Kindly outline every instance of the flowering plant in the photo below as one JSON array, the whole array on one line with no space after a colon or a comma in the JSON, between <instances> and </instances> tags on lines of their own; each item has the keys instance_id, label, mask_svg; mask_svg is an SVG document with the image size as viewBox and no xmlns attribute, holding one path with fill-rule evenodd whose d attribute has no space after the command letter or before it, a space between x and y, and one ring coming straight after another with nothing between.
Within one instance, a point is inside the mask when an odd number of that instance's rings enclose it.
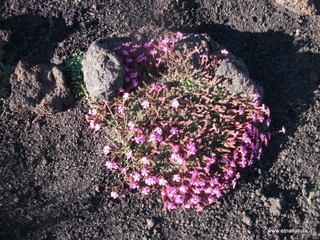
<instances>
[{"instance_id":1,"label":"flowering plant","mask_svg":"<svg viewBox=\"0 0 320 240\"><path fill-rule=\"evenodd\" d=\"M110 102L89 111L86 118L91 128L95 130L105 129L108 137L108 144L104 147L103 153L109 157L105 165L108 170L120 172L124 179L124 185L113 188L110 194L112 198L117 198L129 190L137 192L145 196L156 190L160 190L163 203L167 210L173 210L177 208L202 210L206 206L216 202L231 188L235 187L237 181L240 177L240 170L253 164L253 160L261 158L263 144L267 145L270 138L267 128L270 124L270 111L265 105L260 103L260 98L258 94L254 98L246 96L236 96L225 89L221 83L222 79L216 78L214 72L221 60L228 56L228 51L224 49L218 54L206 55L197 48L189 50L178 50L177 44L183 37L180 32L175 37L139 44L128 42L114 49L123 59L125 75L123 87L115 94ZM192 68L190 64L198 67Z\"/></svg>"}]
</instances>

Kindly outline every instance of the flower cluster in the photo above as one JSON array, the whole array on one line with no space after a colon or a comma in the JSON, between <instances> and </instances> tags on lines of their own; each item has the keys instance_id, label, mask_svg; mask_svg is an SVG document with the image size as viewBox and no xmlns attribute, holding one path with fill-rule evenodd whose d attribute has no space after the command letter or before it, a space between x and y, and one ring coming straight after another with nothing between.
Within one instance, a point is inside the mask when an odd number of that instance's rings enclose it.
<instances>
[{"instance_id":1,"label":"flower cluster","mask_svg":"<svg viewBox=\"0 0 320 240\"><path fill-rule=\"evenodd\" d=\"M216 68L221 60L228 56L228 51L223 49L220 54L209 56L203 53L197 48L178 53L176 46L183 35L179 32L175 37L158 40L152 40L144 44L138 44L127 42L113 50L122 56L126 74L123 86L114 97L112 102L89 111L86 118L91 128L96 131L102 128L106 130L108 137L108 144L104 147L103 152L108 158L105 165L107 169L121 173L126 183L125 188L119 188L111 192L111 198L117 198L129 190L137 192L146 197L153 191L160 190L165 209L172 210L177 208L202 210L206 206L216 202L228 191L235 187L240 175L240 170L253 164L254 160L261 158L263 147L270 141L270 134L267 130L270 125L270 111L267 106L261 104L259 94L253 100L247 96L236 96L230 93L219 83L223 80L215 78L213 69ZM198 60L199 67L193 70L188 67L189 60Z\"/></svg>"}]
</instances>

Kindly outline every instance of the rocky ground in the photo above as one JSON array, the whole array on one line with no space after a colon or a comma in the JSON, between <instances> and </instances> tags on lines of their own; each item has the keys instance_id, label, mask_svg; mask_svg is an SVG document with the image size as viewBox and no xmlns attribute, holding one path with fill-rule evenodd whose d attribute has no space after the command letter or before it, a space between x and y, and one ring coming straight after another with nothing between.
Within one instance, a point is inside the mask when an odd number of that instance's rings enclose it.
<instances>
[{"instance_id":1,"label":"rocky ground","mask_svg":"<svg viewBox=\"0 0 320 240\"><path fill-rule=\"evenodd\" d=\"M206 33L245 62L253 80L263 87L265 92L264 101L271 108L273 137L261 161L242 173L242 178L236 189L223 198L220 204L208 208L203 212L164 212L156 194L152 198L142 199L134 195L125 199L113 200L103 192L105 184L112 183L113 177L103 168L104 158L100 153L105 141L102 133L92 133L85 122L83 115L89 110L83 101L74 102L67 110L53 114L48 114L32 123L37 116L31 113L17 113L10 111L8 103L1 109L0 142L0 239L64 239L209 239L319 239L320 232L319 217L320 212L319 173L320 147L320 16L313 11L306 11L277 3L286 1L258 0L228 1L220 0L167 0L157 1L141 0L137 1L115 0L106 1L92 0L29 0L6 0L0 6L0 29L6 33L0 42L2 62L13 67L22 59L33 64L53 62L58 64L80 50L86 50L91 42L99 38L124 35L133 32L140 32L147 37L156 37L166 30L194 33ZM283 125L287 130L285 135L276 134Z\"/></svg>"}]
</instances>

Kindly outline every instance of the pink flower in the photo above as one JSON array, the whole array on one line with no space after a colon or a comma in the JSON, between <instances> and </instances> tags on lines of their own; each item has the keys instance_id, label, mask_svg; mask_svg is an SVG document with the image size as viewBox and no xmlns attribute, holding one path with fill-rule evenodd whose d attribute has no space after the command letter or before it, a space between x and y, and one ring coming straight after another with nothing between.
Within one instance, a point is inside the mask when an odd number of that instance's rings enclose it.
<instances>
[{"instance_id":1,"label":"pink flower","mask_svg":"<svg viewBox=\"0 0 320 240\"><path fill-rule=\"evenodd\" d=\"M136 183L132 182L131 184L130 182L129 188L132 189L137 189L138 185Z\"/></svg>"},{"instance_id":2,"label":"pink flower","mask_svg":"<svg viewBox=\"0 0 320 240\"><path fill-rule=\"evenodd\" d=\"M144 54L143 52L142 54L137 57L136 61L139 63L143 61L147 60L147 58Z\"/></svg>"},{"instance_id":3,"label":"pink flower","mask_svg":"<svg viewBox=\"0 0 320 240\"><path fill-rule=\"evenodd\" d=\"M158 91L160 86L157 84L152 83L150 86L151 86L152 90L157 92Z\"/></svg>"},{"instance_id":4,"label":"pink flower","mask_svg":"<svg viewBox=\"0 0 320 240\"><path fill-rule=\"evenodd\" d=\"M210 180L210 185L211 187L215 187L218 183L219 182L217 178L215 177Z\"/></svg>"},{"instance_id":5,"label":"pink flower","mask_svg":"<svg viewBox=\"0 0 320 240\"><path fill-rule=\"evenodd\" d=\"M123 105L119 105L118 108L118 113L123 114L125 109L125 106Z\"/></svg>"},{"instance_id":6,"label":"pink flower","mask_svg":"<svg viewBox=\"0 0 320 240\"><path fill-rule=\"evenodd\" d=\"M180 150L181 149L180 146L176 145L175 144L172 148L172 152L175 154L177 154Z\"/></svg>"},{"instance_id":7,"label":"pink flower","mask_svg":"<svg viewBox=\"0 0 320 240\"><path fill-rule=\"evenodd\" d=\"M127 153L126 152L126 157L129 159L134 159L132 151L131 151Z\"/></svg>"},{"instance_id":8,"label":"pink flower","mask_svg":"<svg viewBox=\"0 0 320 240\"><path fill-rule=\"evenodd\" d=\"M135 61L131 58L127 58L124 60L128 63L131 63Z\"/></svg>"},{"instance_id":9,"label":"pink flower","mask_svg":"<svg viewBox=\"0 0 320 240\"><path fill-rule=\"evenodd\" d=\"M133 86L133 87L137 87L139 85L138 81L134 79L132 82Z\"/></svg>"},{"instance_id":10,"label":"pink flower","mask_svg":"<svg viewBox=\"0 0 320 240\"><path fill-rule=\"evenodd\" d=\"M93 120L91 120L89 124L89 126L92 130L93 129L95 128L95 124Z\"/></svg>"},{"instance_id":11,"label":"pink flower","mask_svg":"<svg viewBox=\"0 0 320 240\"><path fill-rule=\"evenodd\" d=\"M177 129L179 128L173 127L170 129L170 133L173 135L174 135L178 134L179 130Z\"/></svg>"},{"instance_id":12,"label":"pink flower","mask_svg":"<svg viewBox=\"0 0 320 240\"><path fill-rule=\"evenodd\" d=\"M160 135L162 134L162 129L160 127L156 127L153 131L157 134L161 134Z\"/></svg>"},{"instance_id":13,"label":"pink flower","mask_svg":"<svg viewBox=\"0 0 320 240\"><path fill-rule=\"evenodd\" d=\"M104 146L103 150L103 154L108 155L110 152L110 146L106 145L107 146Z\"/></svg>"},{"instance_id":14,"label":"pink flower","mask_svg":"<svg viewBox=\"0 0 320 240\"><path fill-rule=\"evenodd\" d=\"M179 187L179 191L183 194L186 194L188 191L188 187L184 185L182 185Z\"/></svg>"},{"instance_id":15,"label":"pink flower","mask_svg":"<svg viewBox=\"0 0 320 240\"><path fill-rule=\"evenodd\" d=\"M130 42L125 42L127 43L123 43L122 45L128 47L132 45L134 43Z\"/></svg>"},{"instance_id":16,"label":"pink flower","mask_svg":"<svg viewBox=\"0 0 320 240\"><path fill-rule=\"evenodd\" d=\"M145 183L150 186L155 185L157 182L157 178L155 177L149 177L145 179Z\"/></svg>"},{"instance_id":17,"label":"pink flower","mask_svg":"<svg viewBox=\"0 0 320 240\"><path fill-rule=\"evenodd\" d=\"M117 192L113 191L110 193L110 195L113 199L117 199L119 196L119 194Z\"/></svg>"},{"instance_id":18,"label":"pink flower","mask_svg":"<svg viewBox=\"0 0 320 240\"><path fill-rule=\"evenodd\" d=\"M183 165L185 163L185 159L179 155L177 154L173 154L175 153L171 154L170 161L174 163L179 165Z\"/></svg>"},{"instance_id":19,"label":"pink flower","mask_svg":"<svg viewBox=\"0 0 320 240\"><path fill-rule=\"evenodd\" d=\"M179 174L174 174L172 178L173 182L180 182L181 179Z\"/></svg>"},{"instance_id":20,"label":"pink flower","mask_svg":"<svg viewBox=\"0 0 320 240\"><path fill-rule=\"evenodd\" d=\"M124 93L125 91L125 89L124 88L120 88L117 90L121 93Z\"/></svg>"},{"instance_id":21,"label":"pink flower","mask_svg":"<svg viewBox=\"0 0 320 240\"><path fill-rule=\"evenodd\" d=\"M95 131L99 131L101 129L101 125L97 123L96 125L95 123L94 129Z\"/></svg>"},{"instance_id":22,"label":"pink flower","mask_svg":"<svg viewBox=\"0 0 320 240\"><path fill-rule=\"evenodd\" d=\"M148 187L143 187L141 190L141 194L146 196L147 195L150 193L150 188Z\"/></svg>"},{"instance_id":23,"label":"pink flower","mask_svg":"<svg viewBox=\"0 0 320 240\"><path fill-rule=\"evenodd\" d=\"M134 130L133 128L134 132L138 133L142 133L143 131L139 128L134 128Z\"/></svg>"},{"instance_id":24,"label":"pink flower","mask_svg":"<svg viewBox=\"0 0 320 240\"><path fill-rule=\"evenodd\" d=\"M123 98L124 100L128 100L129 98L129 93L124 93Z\"/></svg>"},{"instance_id":25,"label":"pink flower","mask_svg":"<svg viewBox=\"0 0 320 240\"><path fill-rule=\"evenodd\" d=\"M110 161L106 161L105 165L107 168L107 169L111 170L118 169L118 164L115 162Z\"/></svg>"},{"instance_id":26,"label":"pink flower","mask_svg":"<svg viewBox=\"0 0 320 240\"><path fill-rule=\"evenodd\" d=\"M223 49L222 48L221 53L223 56L227 56L229 53L226 49Z\"/></svg>"},{"instance_id":27,"label":"pink flower","mask_svg":"<svg viewBox=\"0 0 320 240\"><path fill-rule=\"evenodd\" d=\"M184 35L180 32L177 32L176 34L176 38L181 39L183 36Z\"/></svg>"},{"instance_id":28,"label":"pink flower","mask_svg":"<svg viewBox=\"0 0 320 240\"><path fill-rule=\"evenodd\" d=\"M184 201L183 197L180 195L176 195L174 198L175 203L179 205L181 205Z\"/></svg>"},{"instance_id":29,"label":"pink flower","mask_svg":"<svg viewBox=\"0 0 320 240\"><path fill-rule=\"evenodd\" d=\"M139 173L137 172L133 172L135 173L131 173L130 176L133 180L137 182L140 181L141 177Z\"/></svg>"},{"instance_id":30,"label":"pink flower","mask_svg":"<svg viewBox=\"0 0 320 240\"><path fill-rule=\"evenodd\" d=\"M220 198L222 195L221 191L217 188L216 188L212 190L213 194L218 198Z\"/></svg>"},{"instance_id":31,"label":"pink flower","mask_svg":"<svg viewBox=\"0 0 320 240\"><path fill-rule=\"evenodd\" d=\"M171 202L167 202L165 205L168 210L171 211L175 209L176 209L176 205L175 204Z\"/></svg>"},{"instance_id":32,"label":"pink flower","mask_svg":"<svg viewBox=\"0 0 320 240\"><path fill-rule=\"evenodd\" d=\"M216 163L216 158L215 157L211 157L209 161L210 164L212 164Z\"/></svg>"},{"instance_id":33,"label":"pink flower","mask_svg":"<svg viewBox=\"0 0 320 240\"><path fill-rule=\"evenodd\" d=\"M155 134L155 138L157 142L162 142L163 140L163 138L161 134Z\"/></svg>"},{"instance_id":34,"label":"pink flower","mask_svg":"<svg viewBox=\"0 0 320 240\"><path fill-rule=\"evenodd\" d=\"M149 141L151 142L155 142L156 140L156 135L153 133L151 133L149 137Z\"/></svg>"},{"instance_id":35,"label":"pink flower","mask_svg":"<svg viewBox=\"0 0 320 240\"><path fill-rule=\"evenodd\" d=\"M214 123L212 126L212 129L217 133L220 131L218 127L217 128L217 124Z\"/></svg>"},{"instance_id":36,"label":"pink flower","mask_svg":"<svg viewBox=\"0 0 320 240\"><path fill-rule=\"evenodd\" d=\"M88 113L88 114L92 116L96 116L97 114L97 110L95 109L90 110L92 109L90 109Z\"/></svg>"},{"instance_id":37,"label":"pink flower","mask_svg":"<svg viewBox=\"0 0 320 240\"><path fill-rule=\"evenodd\" d=\"M284 126L283 126L281 130L278 131L279 133L284 134L286 133L286 130Z\"/></svg>"},{"instance_id":38,"label":"pink flower","mask_svg":"<svg viewBox=\"0 0 320 240\"><path fill-rule=\"evenodd\" d=\"M162 186L166 185L167 183L167 181L165 179L161 178L159 178L158 181L159 185Z\"/></svg>"},{"instance_id":39,"label":"pink flower","mask_svg":"<svg viewBox=\"0 0 320 240\"><path fill-rule=\"evenodd\" d=\"M137 143L141 143L145 142L146 138L146 136L144 135L139 135L134 137L134 141Z\"/></svg>"},{"instance_id":40,"label":"pink flower","mask_svg":"<svg viewBox=\"0 0 320 240\"><path fill-rule=\"evenodd\" d=\"M129 121L128 124L129 129L133 130L135 126L135 124L131 121Z\"/></svg>"},{"instance_id":41,"label":"pink flower","mask_svg":"<svg viewBox=\"0 0 320 240\"><path fill-rule=\"evenodd\" d=\"M128 51L131 53L133 53L137 51L137 48L132 48Z\"/></svg>"},{"instance_id":42,"label":"pink flower","mask_svg":"<svg viewBox=\"0 0 320 240\"><path fill-rule=\"evenodd\" d=\"M187 153L188 157L194 155L195 155L196 151L195 143L191 142L190 141L187 145L187 148L188 152Z\"/></svg>"},{"instance_id":43,"label":"pink flower","mask_svg":"<svg viewBox=\"0 0 320 240\"><path fill-rule=\"evenodd\" d=\"M271 123L271 119L268 117L266 121L267 128L268 127L270 127Z\"/></svg>"},{"instance_id":44,"label":"pink flower","mask_svg":"<svg viewBox=\"0 0 320 240\"><path fill-rule=\"evenodd\" d=\"M252 142L250 137L249 136L247 132L245 132L242 136L244 142L250 144L252 143L250 142Z\"/></svg>"},{"instance_id":45,"label":"pink flower","mask_svg":"<svg viewBox=\"0 0 320 240\"><path fill-rule=\"evenodd\" d=\"M202 212L203 211L203 207L199 205L196 205L196 211L198 212Z\"/></svg>"},{"instance_id":46,"label":"pink flower","mask_svg":"<svg viewBox=\"0 0 320 240\"><path fill-rule=\"evenodd\" d=\"M148 48L151 47L152 44L154 40L152 38L150 41L144 44L144 47Z\"/></svg>"},{"instance_id":47,"label":"pink flower","mask_svg":"<svg viewBox=\"0 0 320 240\"><path fill-rule=\"evenodd\" d=\"M124 55L129 55L129 52L125 50L124 50L120 52Z\"/></svg>"},{"instance_id":48,"label":"pink flower","mask_svg":"<svg viewBox=\"0 0 320 240\"><path fill-rule=\"evenodd\" d=\"M150 105L149 101L145 100L141 102L141 106L145 109L149 108L150 106Z\"/></svg>"},{"instance_id":49,"label":"pink flower","mask_svg":"<svg viewBox=\"0 0 320 240\"><path fill-rule=\"evenodd\" d=\"M162 84L162 89L165 91L169 90L168 89L168 85L166 84Z\"/></svg>"},{"instance_id":50,"label":"pink flower","mask_svg":"<svg viewBox=\"0 0 320 240\"><path fill-rule=\"evenodd\" d=\"M200 203L201 199L198 197L194 195L191 199L190 197L189 203L192 205L195 205L199 203Z\"/></svg>"},{"instance_id":51,"label":"pink flower","mask_svg":"<svg viewBox=\"0 0 320 240\"><path fill-rule=\"evenodd\" d=\"M149 175L150 171L150 170L146 168L142 168L140 172L141 172L141 175L145 177Z\"/></svg>"},{"instance_id":52,"label":"pink flower","mask_svg":"<svg viewBox=\"0 0 320 240\"><path fill-rule=\"evenodd\" d=\"M142 163L148 165L146 164L150 164L150 160L148 158L144 157L140 159L142 160L141 161Z\"/></svg>"},{"instance_id":53,"label":"pink flower","mask_svg":"<svg viewBox=\"0 0 320 240\"><path fill-rule=\"evenodd\" d=\"M243 115L244 113L244 108L243 107L239 107L238 113L240 114L238 115Z\"/></svg>"},{"instance_id":54,"label":"pink flower","mask_svg":"<svg viewBox=\"0 0 320 240\"><path fill-rule=\"evenodd\" d=\"M129 74L130 78L136 78L138 76L138 72L133 72Z\"/></svg>"},{"instance_id":55,"label":"pink flower","mask_svg":"<svg viewBox=\"0 0 320 240\"><path fill-rule=\"evenodd\" d=\"M176 109L179 107L179 103L178 100L175 99L171 101L171 106Z\"/></svg>"},{"instance_id":56,"label":"pink flower","mask_svg":"<svg viewBox=\"0 0 320 240\"><path fill-rule=\"evenodd\" d=\"M154 49L148 52L153 56L156 54L157 54L157 50Z\"/></svg>"}]
</instances>

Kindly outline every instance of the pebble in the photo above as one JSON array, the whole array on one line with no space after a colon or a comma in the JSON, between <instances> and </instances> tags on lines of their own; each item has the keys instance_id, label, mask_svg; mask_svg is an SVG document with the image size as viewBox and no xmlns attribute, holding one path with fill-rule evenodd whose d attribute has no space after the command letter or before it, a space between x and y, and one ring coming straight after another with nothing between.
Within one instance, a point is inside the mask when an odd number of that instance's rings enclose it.
<instances>
[{"instance_id":1,"label":"pebble","mask_svg":"<svg viewBox=\"0 0 320 240\"><path fill-rule=\"evenodd\" d=\"M320 152L320 148L318 147L316 147L315 150L316 153L319 153Z\"/></svg>"},{"instance_id":2,"label":"pebble","mask_svg":"<svg viewBox=\"0 0 320 240\"><path fill-rule=\"evenodd\" d=\"M280 198L269 198L270 208L269 210L272 215L276 216L280 216L282 207L281 205L281 201Z\"/></svg>"},{"instance_id":3,"label":"pebble","mask_svg":"<svg viewBox=\"0 0 320 240\"><path fill-rule=\"evenodd\" d=\"M14 203L18 203L19 202L19 198L17 197L16 197L13 199Z\"/></svg>"},{"instance_id":4,"label":"pebble","mask_svg":"<svg viewBox=\"0 0 320 240\"><path fill-rule=\"evenodd\" d=\"M147 218L146 221L148 228L153 228L155 224L153 220L154 219Z\"/></svg>"},{"instance_id":5,"label":"pebble","mask_svg":"<svg viewBox=\"0 0 320 240\"><path fill-rule=\"evenodd\" d=\"M252 221L250 217L246 215L244 215L242 219L242 222L246 224L247 226L251 226L252 225Z\"/></svg>"},{"instance_id":6,"label":"pebble","mask_svg":"<svg viewBox=\"0 0 320 240\"><path fill-rule=\"evenodd\" d=\"M255 193L257 196L261 196L261 190L260 189L256 189L255 192Z\"/></svg>"}]
</instances>

